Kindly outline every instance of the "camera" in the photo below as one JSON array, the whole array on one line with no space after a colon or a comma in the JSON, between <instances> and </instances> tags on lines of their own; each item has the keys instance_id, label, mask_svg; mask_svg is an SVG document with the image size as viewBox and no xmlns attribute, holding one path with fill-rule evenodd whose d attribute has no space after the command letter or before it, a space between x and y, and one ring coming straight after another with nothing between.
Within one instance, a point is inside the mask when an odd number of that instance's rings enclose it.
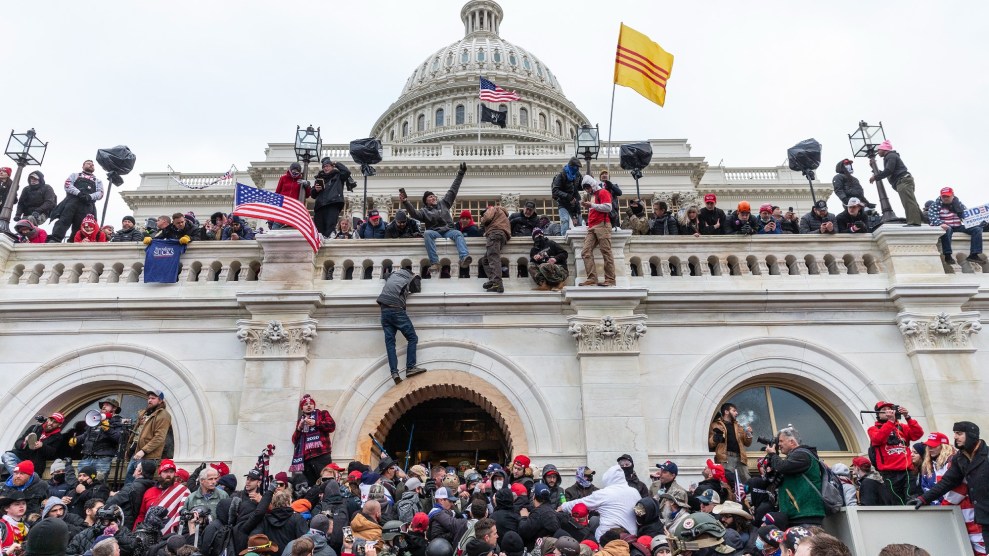
<instances>
[{"instance_id":1,"label":"camera","mask_svg":"<svg viewBox=\"0 0 989 556\"><path fill-rule=\"evenodd\" d=\"M116 521L118 517L115 506L103 506L97 511L96 515L96 519L100 521L108 522L112 522Z\"/></svg>"},{"instance_id":2,"label":"camera","mask_svg":"<svg viewBox=\"0 0 989 556\"><path fill-rule=\"evenodd\" d=\"M43 423L46 421L46 417L42 415L37 415L33 418L39 423Z\"/></svg>"},{"instance_id":3,"label":"camera","mask_svg":"<svg viewBox=\"0 0 989 556\"><path fill-rule=\"evenodd\" d=\"M759 436L755 439L766 448L771 447L776 447L778 440L778 438L768 438Z\"/></svg>"}]
</instances>

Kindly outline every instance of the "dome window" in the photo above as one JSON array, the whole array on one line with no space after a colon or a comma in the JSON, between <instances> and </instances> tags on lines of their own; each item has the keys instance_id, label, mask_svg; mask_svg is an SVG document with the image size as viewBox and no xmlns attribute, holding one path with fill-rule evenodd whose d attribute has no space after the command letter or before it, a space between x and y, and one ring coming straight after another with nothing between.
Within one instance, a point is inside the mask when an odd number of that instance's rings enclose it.
<instances>
[{"instance_id":1,"label":"dome window","mask_svg":"<svg viewBox=\"0 0 989 556\"><path fill-rule=\"evenodd\" d=\"M460 125L465 124L465 105L457 105L455 109L455 124Z\"/></svg>"},{"instance_id":2,"label":"dome window","mask_svg":"<svg viewBox=\"0 0 989 556\"><path fill-rule=\"evenodd\" d=\"M403 122L402 127L402 136L403 138L408 137L409 131L409 126L408 122Z\"/></svg>"},{"instance_id":3,"label":"dome window","mask_svg":"<svg viewBox=\"0 0 989 556\"><path fill-rule=\"evenodd\" d=\"M394 142L395 138L395 131L391 129L389 137L390 142Z\"/></svg>"},{"instance_id":4,"label":"dome window","mask_svg":"<svg viewBox=\"0 0 989 556\"><path fill-rule=\"evenodd\" d=\"M544 77L543 70L540 64L538 62L536 65L537 73L540 78Z\"/></svg>"},{"instance_id":5,"label":"dome window","mask_svg":"<svg viewBox=\"0 0 989 556\"><path fill-rule=\"evenodd\" d=\"M443 127L445 124L445 113L444 109L440 108L436 110L435 119L435 127Z\"/></svg>"},{"instance_id":6,"label":"dome window","mask_svg":"<svg viewBox=\"0 0 989 556\"><path fill-rule=\"evenodd\" d=\"M546 115L542 113L540 113L538 117L539 119L539 129L543 130L547 130L548 128Z\"/></svg>"},{"instance_id":7,"label":"dome window","mask_svg":"<svg viewBox=\"0 0 989 556\"><path fill-rule=\"evenodd\" d=\"M446 62L446 66L449 67L453 65L454 61L454 54L451 52L447 54Z\"/></svg>"},{"instance_id":8,"label":"dome window","mask_svg":"<svg viewBox=\"0 0 989 556\"><path fill-rule=\"evenodd\" d=\"M476 58L477 62L483 63L485 61L486 57L485 51L482 49L478 49L477 53L476 54Z\"/></svg>"},{"instance_id":9,"label":"dome window","mask_svg":"<svg viewBox=\"0 0 989 556\"><path fill-rule=\"evenodd\" d=\"M563 136L563 130L562 123L558 120L556 120L555 125L556 130L556 134L559 136Z\"/></svg>"},{"instance_id":10,"label":"dome window","mask_svg":"<svg viewBox=\"0 0 989 556\"><path fill-rule=\"evenodd\" d=\"M493 57L493 61L496 63L501 63L502 61L502 56L501 51L496 49L494 52Z\"/></svg>"},{"instance_id":11,"label":"dome window","mask_svg":"<svg viewBox=\"0 0 989 556\"><path fill-rule=\"evenodd\" d=\"M531 65L529 60L528 57L523 57L523 68L527 70L531 70Z\"/></svg>"},{"instance_id":12,"label":"dome window","mask_svg":"<svg viewBox=\"0 0 989 556\"><path fill-rule=\"evenodd\" d=\"M529 127L529 114L527 108L521 108L519 111L519 116L520 126L525 127Z\"/></svg>"},{"instance_id":13,"label":"dome window","mask_svg":"<svg viewBox=\"0 0 989 556\"><path fill-rule=\"evenodd\" d=\"M426 118L424 114L420 114L417 118L416 131L419 132L425 131L426 123Z\"/></svg>"},{"instance_id":14,"label":"dome window","mask_svg":"<svg viewBox=\"0 0 989 556\"><path fill-rule=\"evenodd\" d=\"M432 71L434 71L438 70L440 65L440 61L439 57L436 57L433 62L432 67Z\"/></svg>"},{"instance_id":15,"label":"dome window","mask_svg":"<svg viewBox=\"0 0 989 556\"><path fill-rule=\"evenodd\" d=\"M516 56L514 52L510 52L509 55L509 64L512 66L517 66L517 60Z\"/></svg>"},{"instance_id":16,"label":"dome window","mask_svg":"<svg viewBox=\"0 0 989 556\"><path fill-rule=\"evenodd\" d=\"M469 53L466 49L462 51L461 58L461 64L465 64L469 63L470 57Z\"/></svg>"}]
</instances>

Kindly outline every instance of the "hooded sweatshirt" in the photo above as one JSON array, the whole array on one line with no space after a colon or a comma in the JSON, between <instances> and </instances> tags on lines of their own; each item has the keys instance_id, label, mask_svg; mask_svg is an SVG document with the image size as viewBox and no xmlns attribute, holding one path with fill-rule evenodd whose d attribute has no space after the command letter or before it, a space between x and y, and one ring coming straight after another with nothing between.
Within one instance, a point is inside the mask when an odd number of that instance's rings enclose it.
<instances>
[{"instance_id":1,"label":"hooded sweatshirt","mask_svg":"<svg viewBox=\"0 0 989 556\"><path fill-rule=\"evenodd\" d=\"M57 204L57 198L53 188L45 182L43 173L39 171L33 171L28 175L29 183L32 176L39 180L38 184L29 184L20 191L20 195L15 216L17 219L26 218L32 215L33 211L46 216L50 214Z\"/></svg>"},{"instance_id":2,"label":"hooded sweatshirt","mask_svg":"<svg viewBox=\"0 0 989 556\"><path fill-rule=\"evenodd\" d=\"M625 473L617 463L604 472L602 476L602 483L604 487L579 500L565 503L560 506L561 511L569 513L577 503L584 503L590 511L597 511L600 516L599 525L595 532L596 539L613 527L622 527L633 535L638 531L633 507L642 498L637 490L627 485Z\"/></svg>"},{"instance_id":3,"label":"hooded sweatshirt","mask_svg":"<svg viewBox=\"0 0 989 556\"><path fill-rule=\"evenodd\" d=\"M562 479L555 465L551 464L546 464L542 470L542 477L541 482L549 488L550 494L549 502L553 507L555 509L562 503L566 501L563 487L561 486ZM550 474L555 474L556 478L556 486L550 487L545 477Z\"/></svg>"},{"instance_id":4,"label":"hooded sweatshirt","mask_svg":"<svg viewBox=\"0 0 989 556\"><path fill-rule=\"evenodd\" d=\"M100 228L95 216L88 214L83 220L80 230L76 233L73 239L74 244L86 241L91 242L107 242L108 240L105 233Z\"/></svg>"},{"instance_id":5,"label":"hooded sweatshirt","mask_svg":"<svg viewBox=\"0 0 989 556\"><path fill-rule=\"evenodd\" d=\"M17 243L45 243L48 236L46 231L37 227L29 220L24 219L16 222L14 226L15 231L21 228L28 228L31 230L25 234L17 233Z\"/></svg>"}]
</instances>

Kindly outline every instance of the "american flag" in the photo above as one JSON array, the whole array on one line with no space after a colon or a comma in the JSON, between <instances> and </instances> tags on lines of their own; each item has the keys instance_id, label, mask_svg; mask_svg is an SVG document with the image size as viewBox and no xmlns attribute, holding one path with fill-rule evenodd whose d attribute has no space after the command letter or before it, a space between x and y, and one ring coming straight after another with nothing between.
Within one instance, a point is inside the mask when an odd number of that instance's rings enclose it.
<instances>
[{"instance_id":1,"label":"american flag","mask_svg":"<svg viewBox=\"0 0 989 556\"><path fill-rule=\"evenodd\" d=\"M162 493L158 500L151 505L156 506L162 506L168 510L167 519L162 529L162 533L165 535L173 533L177 531L180 524L180 518L179 514L187 499L191 493L184 484L177 482Z\"/></svg>"},{"instance_id":2,"label":"american flag","mask_svg":"<svg viewBox=\"0 0 989 556\"><path fill-rule=\"evenodd\" d=\"M480 100L488 102L508 102L521 100L521 97L513 91L506 91L483 77L480 77Z\"/></svg>"},{"instance_id":3,"label":"american flag","mask_svg":"<svg viewBox=\"0 0 989 556\"><path fill-rule=\"evenodd\" d=\"M307 209L300 201L274 193L237 183L234 215L257 218L288 225L301 232L314 251L318 250L321 244L322 237L318 232Z\"/></svg>"}]
</instances>

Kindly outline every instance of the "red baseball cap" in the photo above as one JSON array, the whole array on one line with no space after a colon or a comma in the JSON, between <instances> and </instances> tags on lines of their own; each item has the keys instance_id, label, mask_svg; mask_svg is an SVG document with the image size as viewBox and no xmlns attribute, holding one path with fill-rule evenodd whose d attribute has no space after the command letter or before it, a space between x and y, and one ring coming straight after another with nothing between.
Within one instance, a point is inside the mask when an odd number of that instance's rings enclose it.
<instances>
[{"instance_id":1,"label":"red baseball cap","mask_svg":"<svg viewBox=\"0 0 989 556\"><path fill-rule=\"evenodd\" d=\"M355 470L348 475L348 482L358 482L360 481L362 477L362 473L359 471Z\"/></svg>"},{"instance_id":2,"label":"red baseball cap","mask_svg":"<svg viewBox=\"0 0 989 556\"><path fill-rule=\"evenodd\" d=\"M945 187L940 190L940 195L944 196L947 195L953 196L953 189L950 187Z\"/></svg>"},{"instance_id":3,"label":"red baseball cap","mask_svg":"<svg viewBox=\"0 0 989 556\"><path fill-rule=\"evenodd\" d=\"M528 467L531 463L531 459L526 456L520 454L514 458L513 463L517 463L523 467Z\"/></svg>"},{"instance_id":4,"label":"red baseball cap","mask_svg":"<svg viewBox=\"0 0 989 556\"><path fill-rule=\"evenodd\" d=\"M950 443L949 438L945 434L938 432L934 432L929 434L925 442L926 445L933 448L942 445L949 445Z\"/></svg>"},{"instance_id":5,"label":"red baseball cap","mask_svg":"<svg viewBox=\"0 0 989 556\"><path fill-rule=\"evenodd\" d=\"M345 469L340 467L340 466L335 463L331 462L331 463L324 466L324 469L330 469L337 472L345 471Z\"/></svg>"},{"instance_id":6,"label":"red baseball cap","mask_svg":"<svg viewBox=\"0 0 989 556\"><path fill-rule=\"evenodd\" d=\"M177 468L173 460L169 459L162 459L159 466L158 472L160 473L166 470L171 470L175 471Z\"/></svg>"},{"instance_id":7,"label":"red baseball cap","mask_svg":"<svg viewBox=\"0 0 989 556\"><path fill-rule=\"evenodd\" d=\"M578 503L573 506L571 511L571 515L575 518L581 519L585 519L589 516L589 511L587 507L584 503Z\"/></svg>"},{"instance_id":8,"label":"red baseball cap","mask_svg":"<svg viewBox=\"0 0 989 556\"><path fill-rule=\"evenodd\" d=\"M218 472L221 477L226 475L230 473L229 468L227 464L223 462L210 463L210 466Z\"/></svg>"},{"instance_id":9,"label":"red baseball cap","mask_svg":"<svg viewBox=\"0 0 989 556\"><path fill-rule=\"evenodd\" d=\"M523 484L519 483L512 483L511 488L512 492L518 496L527 496L528 492L526 488Z\"/></svg>"},{"instance_id":10,"label":"red baseball cap","mask_svg":"<svg viewBox=\"0 0 989 556\"><path fill-rule=\"evenodd\" d=\"M852 459L852 466L860 468L867 469L871 467L871 461L866 457L862 456L858 456Z\"/></svg>"},{"instance_id":11,"label":"red baseball cap","mask_svg":"<svg viewBox=\"0 0 989 556\"><path fill-rule=\"evenodd\" d=\"M715 194L711 193L704 195L704 203L712 202L715 203L717 202L717 198Z\"/></svg>"}]
</instances>

